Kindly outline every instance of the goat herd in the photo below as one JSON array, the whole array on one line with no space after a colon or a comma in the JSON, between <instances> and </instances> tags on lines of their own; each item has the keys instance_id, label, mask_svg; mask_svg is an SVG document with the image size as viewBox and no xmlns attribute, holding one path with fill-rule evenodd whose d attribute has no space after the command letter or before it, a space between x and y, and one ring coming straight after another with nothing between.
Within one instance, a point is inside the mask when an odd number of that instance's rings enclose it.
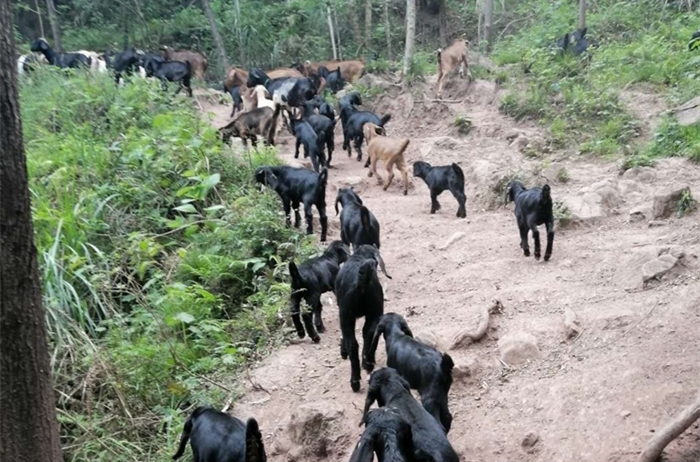
<instances>
[{"instance_id":1,"label":"goat herd","mask_svg":"<svg viewBox=\"0 0 700 462\"><path fill-rule=\"evenodd\" d=\"M454 364L450 356L415 339L405 319L396 313L384 313L384 295L377 271L389 278L380 251L380 223L352 188L339 188L334 209L340 205L340 240L331 242L322 255L298 264L290 261L292 322L300 339L308 335L315 344L320 341L319 333L324 333L321 295L333 291L337 298L341 331L340 355L351 363L350 387L355 393L360 390L360 368L371 372L362 420L365 430L349 462L372 462L375 452L379 461L416 461L455 462L459 459L447 437L453 419L447 404ZM351 142L355 147L358 162L362 160L362 144L367 140L369 176L378 176L376 165L381 159L388 173L384 191L392 184L394 165L403 176L403 195L407 194L408 176L404 154L410 140L386 137L385 126L392 116L360 110L361 98L358 92L347 93L338 100L339 117L321 95L326 88L334 93L361 76L365 67L363 61L335 61L309 63L267 71L230 68L223 87L234 99L233 120L218 131L225 142L236 136L255 145L258 135L272 145L280 126L276 121L281 115L296 141L295 158L303 144L305 155L311 157L313 170L288 166L260 166L255 172L255 181L276 191L282 200L287 223L291 225L291 212L294 208L294 227L300 227L299 205L303 203L307 234L313 234L312 206L316 207L320 216L321 242L327 239L326 190L334 146L334 129L339 118L344 134L343 149L352 157ZM216 410L199 406L186 420L175 459L182 457L189 439L195 462L262 462L267 460L258 422L250 417L246 423ZM30 49L43 53L48 63L63 68L89 67L94 70L112 68L118 83L122 75L139 72L162 80L181 82L191 96L190 78L194 75L202 78L208 61L200 52L176 52L164 46L162 55L141 52L132 48L113 56L108 53L91 57L90 52L60 53L53 50L44 39L37 39ZM529 256L528 231L532 231L535 246L534 255L539 261L541 253L538 225L546 224L547 242L544 259L551 258L554 233L550 186L528 189L515 180L507 185L505 201L515 201L515 213L525 256ZM457 217L466 218L465 176L459 165L434 166L419 160L413 164L413 176L423 179L430 189L431 214L441 209L437 197L448 189L458 201ZM461 77L468 73L466 41L458 40L447 49L438 51L438 94L442 91L447 75L458 68ZM376 350L382 336L386 347L387 367L374 371ZM364 317L361 363L355 331L356 320ZM26 71L37 62L22 56L18 65ZM419 391L421 404L411 395L411 389ZM370 410L375 400L380 408ZM310 310L301 309L303 300Z\"/></svg>"}]
</instances>

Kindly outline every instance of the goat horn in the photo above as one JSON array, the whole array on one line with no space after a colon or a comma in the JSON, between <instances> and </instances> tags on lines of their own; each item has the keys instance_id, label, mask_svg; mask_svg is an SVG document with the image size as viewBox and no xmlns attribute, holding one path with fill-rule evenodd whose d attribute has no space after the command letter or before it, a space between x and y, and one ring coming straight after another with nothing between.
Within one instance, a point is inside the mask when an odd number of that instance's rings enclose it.
<instances>
[{"instance_id":1,"label":"goat horn","mask_svg":"<svg viewBox=\"0 0 700 462\"><path fill-rule=\"evenodd\" d=\"M336 198L335 205L336 217L339 213L338 205L339 201L339 198Z\"/></svg>"},{"instance_id":2,"label":"goat horn","mask_svg":"<svg viewBox=\"0 0 700 462\"><path fill-rule=\"evenodd\" d=\"M392 279L392 278L386 271L385 264L380 254L378 248L375 253L375 258L379 265L381 271L388 279Z\"/></svg>"}]
</instances>

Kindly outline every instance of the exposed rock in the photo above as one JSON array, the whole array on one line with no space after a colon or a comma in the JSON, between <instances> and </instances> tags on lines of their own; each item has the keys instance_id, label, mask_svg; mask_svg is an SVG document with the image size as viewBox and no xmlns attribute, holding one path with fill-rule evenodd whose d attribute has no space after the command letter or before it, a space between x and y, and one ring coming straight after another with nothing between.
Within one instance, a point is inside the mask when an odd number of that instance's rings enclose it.
<instances>
[{"instance_id":1,"label":"exposed rock","mask_svg":"<svg viewBox=\"0 0 700 462\"><path fill-rule=\"evenodd\" d=\"M578 317L574 311L567 307L564 312L564 326L566 338L570 339L578 337L582 330Z\"/></svg>"},{"instance_id":2,"label":"exposed rock","mask_svg":"<svg viewBox=\"0 0 700 462\"><path fill-rule=\"evenodd\" d=\"M434 145L442 148L449 149L456 149L460 145L459 141L454 138L445 136L446 137L441 137L437 139L434 143Z\"/></svg>"},{"instance_id":3,"label":"exposed rock","mask_svg":"<svg viewBox=\"0 0 700 462\"><path fill-rule=\"evenodd\" d=\"M465 238L468 235L464 232L456 232L442 245L437 249L442 250L446 250L454 244L459 241Z\"/></svg>"},{"instance_id":4,"label":"exposed rock","mask_svg":"<svg viewBox=\"0 0 700 462\"><path fill-rule=\"evenodd\" d=\"M503 336L498 342L499 351L501 360L510 366L522 364L530 360L534 360L540 358L540 352L538 347L536 338L532 335L525 332L516 332Z\"/></svg>"},{"instance_id":5,"label":"exposed rock","mask_svg":"<svg viewBox=\"0 0 700 462\"><path fill-rule=\"evenodd\" d=\"M526 435L521 444L523 448L530 448L536 445L539 440L539 436L536 432L531 432Z\"/></svg>"},{"instance_id":6,"label":"exposed rock","mask_svg":"<svg viewBox=\"0 0 700 462\"><path fill-rule=\"evenodd\" d=\"M692 125L700 121L700 97L696 97L685 103L672 111L680 126L685 126Z\"/></svg>"},{"instance_id":7,"label":"exposed rock","mask_svg":"<svg viewBox=\"0 0 700 462\"><path fill-rule=\"evenodd\" d=\"M424 329L416 332L414 332L414 338L419 341L434 348L439 349L439 344L438 339L434 332L428 329Z\"/></svg>"},{"instance_id":8,"label":"exposed rock","mask_svg":"<svg viewBox=\"0 0 700 462\"><path fill-rule=\"evenodd\" d=\"M618 182L618 189L620 193L623 197L628 197L629 194L633 192L640 192L642 189L639 182L630 180L622 180Z\"/></svg>"},{"instance_id":9,"label":"exposed rock","mask_svg":"<svg viewBox=\"0 0 700 462\"><path fill-rule=\"evenodd\" d=\"M452 372L453 379L457 381L465 381L474 375L478 369L477 363L472 359L464 359L462 360L455 360L455 365Z\"/></svg>"},{"instance_id":10,"label":"exposed rock","mask_svg":"<svg viewBox=\"0 0 700 462\"><path fill-rule=\"evenodd\" d=\"M526 136L522 135L521 135L516 138L510 143L510 147L514 147L520 152L524 152L527 147L528 146L530 141Z\"/></svg>"},{"instance_id":11,"label":"exposed rock","mask_svg":"<svg viewBox=\"0 0 700 462\"><path fill-rule=\"evenodd\" d=\"M628 180L632 180L644 183L651 183L656 180L657 175L655 169L651 167L633 167L633 168L626 170L623 175L623 179Z\"/></svg>"},{"instance_id":12,"label":"exposed rock","mask_svg":"<svg viewBox=\"0 0 700 462\"><path fill-rule=\"evenodd\" d=\"M677 209L677 204L684 194L690 194L690 188L686 186L687 187L668 189L654 196L653 213L653 218L655 219L668 217L675 213Z\"/></svg>"},{"instance_id":13,"label":"exposed rock","mask_svg":"<svg viewBox=\"0 0 700 462\"><path fill-rule=\"evenodd\" d=\"M384 90L388 89L391 85L390 83L378 76L370 73L366 73L363 77L358 80L358 84L359 83L365 86L370 89L373 88L379 88Z\"/></svg>"},{"instance_id":14,"label":"exposed rock","mask_svg":"<svg viewBox=\"0 0 700 462\"><path fill-rule=\"evenodd\" d=\"M616 184L613 180L608 179L592 184L591 186L581 189L576 196L564 197L563 202L568 208L573 219L583 220L607 216L622 202L622 198Z\"/></svg>"},{"instance_id":15,"label":"exposed rock","mask_svg":"<svg viewBox=\"0 0 700 462\"><path fill-rule=\"evenodd\" d=\"M672 245L670 246L665 246L660 249L660 255L664 255L668 254L678 259L684 258L686 254L682 246L678 245Z\"/></svg>"},{"instance_id":16,"label":"exposed rock","mask_svg":"<svg viewBox=\"0 0 700 462\"><path fill-rule=\"evenodd\" d=\"M659 279L676 265L678 259L671 255L666 254L645 263L642 268L642 274L643 282L646 283L653 279Z\"/></svg>"},{"instance_id":17,"label":"exposed rock","mask_svg":"<svg viewBox=\"0 0 700 462\"><path fill-rule=\"evenodd\" d=\"M631 254L625 257L620 261L613 279L615 283L624 288L630 290L638 289L643 286L642 273L642 267L648 262L658 257L659 251L657 247L653 246L646 246L634 250Z\"/></svg>"},{"instance_id":18,"label":"exposed rock","mask_svg":"<svg viewBox=\"0 0 700 462\"><path fill-rule=\"evenodd\" d=\"M647 208L646 208L642 206L637 206L630 210L629 214L630 218L630 221L642 221L646 219L646 214Z\"/></svg>"},{"instance_id":19,"label":"exposed rock","mask_svg":"<svg viewBox=\"0 0 700 462\"><path fill-rule=\"evenodd\" d=\"M340 404L333 400L319 400L298 406L291 415L287 428L288 434L295 446L300 448L299 454L294 456L310 458L316 460L336 455L339 450L343 450L345 438L339 438L337 434L342 433L344 410Z\"/></svg>"},{"instance_id":20,"label":"exposed rock","mask_svg":"<svg viewBox=\"0 0 700 462\"><path fill-rule=\"evenodd\" d=\"M349 177L343 177L341 181L347 186L357 186L363 183L364 179L363 177L357 177L351 176Z\"/></svg>"},{"instance_id":21,"label":"exposed rock","mask_svg":"<svg viewBox=\"0 0 700 462\"><path fill-rule=\"evenodd\" d=\"M626 410L620 413L620 417L624 419L629 417L630 415L631 417L631 412Z\"/></svg>"},{"instance_id":22,"label":"exposed rock","mask_svg":"<svg viewBox=\"0 0 700 462\"><path fill-rule=\"evenodd\" d=\"M508 141L512 141L523 133L516 129L511 129L505 133L505 139Z\"/></svg>"}]
</instances>

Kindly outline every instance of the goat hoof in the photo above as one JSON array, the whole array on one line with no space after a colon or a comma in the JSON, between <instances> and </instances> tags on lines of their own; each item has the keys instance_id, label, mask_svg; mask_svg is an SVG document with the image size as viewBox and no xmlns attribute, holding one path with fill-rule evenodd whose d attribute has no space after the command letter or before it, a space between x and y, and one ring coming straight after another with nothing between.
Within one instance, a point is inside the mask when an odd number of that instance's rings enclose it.
<instances>
[{"instance_id":1,"label":"goat hoof","mask_svg":"<svg viewBox=\"0 0 700 462\"><path fill-rule=\"evenodd\" d=\"M350 384L353 391L354 392L359 392L360 390L360 381L358 380L351 380Z\"/></svg>"},{"instance_id":2,"label":"goat hoof","mask_svg":"<svg viewBox=\"0 0 700 462\"><path fill-rule=\"evenodd\" d=\"M405 190L403 195L406 196L407 195L407 191Z\"/></svg>"},{"instance_id":3,"label":"goat hoof","mask_svg":"<svg viewBox=\"0 0 700 462\"><path fill-rule=\"evenodd\" d=\"M530 255L531 255L529 250L525 250L524 252L524 256L526 257L530 257Z\"/></svg>"},{"instance_id":4,"label":"goat hoof","mask_svg":"<svg viewBox=\"0 0 700 462\"><path fill-rule=\"evenodd\" d=\"M302 331L297 331L297 334L300 339L303 339L305 337L305 333L302 329Z\"/></svg>"},{"instance_id":5,"label":"goat hoof","mask_svg":"<svg viewBox=\"0 0 700 462\"><path fill-rule=\"evenodd\" d=\"M544 261L549 261L551 257L551 255L545 254L544 259Z\"/></svg>"},{"instance_id":6,"label":"goat hoof","mask_svg":"<svg viewBox=\"0 0 700 462\"><path fill-rule=\"evenodd\" d=\"M318 325L317 324L316 329L318 332L319 333L325 333L326 331L325 326L323 325Z\"/></svg>"},{"instance_id":7,"label":"goat hoof","mask_svg":"<svg viewBox=\"0 0 700 462\"><path fill-rule=\"evenodd\" d=\"M317 344L320 343L321 338L319 337L321 336L315 335L317 336L313 337L312 338L313 343Z\"/></svg>"},{"instance_id":8,"label":"goat hoof","mask_svg":"<svg viewBox=\"0 0 700 462\"><path fill-rule=\"evenodd\" d=\"M535 260L539 261L541 257L541 254L537 253L536 252L534 256Z\"/></svg>"},{"instance_id":9,"label":"goat hoof","mask_svg":"<svg viewBox=\"0 0 700 462\"><path fill-rule=\"evenodd\" d=\"M375 364L372 362L367 362L363 361L362 368L368 372L372 372L374 368Z\"/></svg>"}]
</instances>

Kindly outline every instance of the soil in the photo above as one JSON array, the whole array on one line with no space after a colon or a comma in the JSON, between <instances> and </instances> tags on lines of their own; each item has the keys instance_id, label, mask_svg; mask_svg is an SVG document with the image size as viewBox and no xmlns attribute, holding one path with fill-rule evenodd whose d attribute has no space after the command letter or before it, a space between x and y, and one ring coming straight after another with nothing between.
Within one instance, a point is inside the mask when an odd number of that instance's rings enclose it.
<instances>
[{"instance_id":1,"label":"soil","mask_svg":"<svg viewBox=\"0 0 700 462\"><path fill-rule=\"evenodd\" d=\"M457 203L448 191L439 197L443 209L431 216L428 187L415 177L408 195L403 197L400 174L386 193L362 165L341 151L342 135L339 125L326 202L332 205L337 187L352 185L381 223L382 254L392 281L380 276L385 288L385 311L403 314L417 337L433 339L444 352L459 331L475 329L485 306L500 300L504 313L493 316L486 337L476 344L449 351L459 369L449 396L454 421L448 437L463 461L634 461L652 434L693 399L700 384L700 225L697 212L682 218L632 220L628 212L634 207L651 204L655 192L669 186L700 185L700 167L683 159L662 160L646 180L631 180L639 187L635 193L622 193L620 201L597 218L558 223L551 262L536 261L523 256L511 204L504 208L497 182L516 171L530 185L550 183L554 200L577 195L581 189L601 181L622 182L616 164L557 150L526 158L507 138L516 135L546 139L546 130L532 123L516 121L498 112L498 91L490 81L467 83L455 78L445 91L446 104L431 101L435 94L430 83L418 94L386 94L373 101L372 110L393 115L387 126L389 136L411 137L406 161L425 160L435 165L457 162L466 173L467 219L456 219ZM252 415L259 420L270 461L348 460L363 430L358 426L365 397L367 374L363 371L362 392L352 393L349 382L350 364L339 357L340 332L334 295L323 296L326 331L319 344L297 339L263 359L250 371L250 380L241 381L242 393L231 412L242 420ZM619 281L641 269L634 266L637 253L676 245L684 254L674 269L659 280L632 287ZM521 331L535 337L541 358L514 367L499 360L498 338ZM700 458L700 426L698 422L664 452L666 462L697 462ZM306 426L311 438L299 436L299 413L309 405L332 423ZM198 98L216 127L227 123L230 107ZM563 323L566 309L574 311L583 332L569 340ZM292 138L284 130L278 141L281 158L294 164ZM458 114L470 118L474 126L468 135L460 135L452 124ZM339 239L339 220L329 211L330 240ZM569 173L567 183L557 182L555 173L563 168ZM441 251L450 237L459 232L467 235ZM376 367L386 365L381 342ZM323 440L322 451L308 441ZM361 343L361 319L356 328Z\"/></svg>"}]
</instances>

